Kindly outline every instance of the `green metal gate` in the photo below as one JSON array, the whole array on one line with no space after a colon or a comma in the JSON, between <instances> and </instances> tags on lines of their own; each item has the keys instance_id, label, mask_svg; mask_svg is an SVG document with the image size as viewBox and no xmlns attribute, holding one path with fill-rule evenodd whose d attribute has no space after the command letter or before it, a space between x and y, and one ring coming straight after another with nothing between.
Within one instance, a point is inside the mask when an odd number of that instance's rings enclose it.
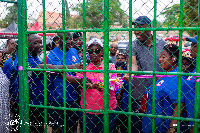
<instances>
[{"instance_id":1,"label":"green metal gate","mask_svg":"<svg viewBox=\"0 0 200 133\"><path fill-rule=\"evenodd\" d=\"M184 1L180 0L180 14L179 27L168 27L166 28L157 26L157 11L158 1L154 0L154 5L153 9L154 11L153 28L139 28L141 29L132 28L132 8L137 5L132 5L133 1L129 0L129 27L127 28L114 29L109 27L109 0L104 0L102 13L104 17L103 28L97 29L87 29L86 26L86 10L85 6L86 1L83 0L83 15L82 17L83 21L83 25L82 29L78 30L66 30L65 19L65 0L62 0L62 29L58 30L47 30L46 26L45 13L45 9L46 1L44 0L42 1L43 11L43 31L27 31L27 0L8 1L10 0L0 0L1 2L16 3L18 8L18 37L19 35L18 44L19 42L18 49L19 57L18 64L22 69L19 70L19 82L20 116L21 120L20 127L20 132L22 133L29 132L29 110L31 107L44 108L44 123L47 123L47 110L50 109L67 110L76 111L80 111L84 113L83 122L83 132L86 133L86 112L90 112L101 113L104 115L104 132L107 133L109 132L109 113L123 114L128 115L128 126L131 127L131 116L134 115L153 118L152 127L152 132L155 132L155 118L169 119L173 120L177 120L177 132L180 132L180 121L194 121L194 127L193 132L196 133L199 131L199 126L200 118L199 120L200 96L200 83L196 81L195 92L195 119L180 117L181 101L181 76L200 76L200 46L197 47L198 51L197 54L196 73L181 73L182 59L182 35L183 31L192 30L198 30L198 45L200 41L200 19L199 20L198 27L183 27L183 19L184 15L183 8ZM147 31L149 30L153 31L153 44L156 44L156 31L168 31L179 30L179 47L180 51L179 58L179 72L175 73L179 76L178 97L178 113L177 117L167 116L161 116L155 115L155 89L156 75L174 75L174 73L156 72L156 45L153 45L153 53L154 57L153 61L154 67L153 71L144 72L140 71L132 71L132 31ZM46 71L57 72L63 72L63 95L66 94L66 90L64 88L66 88L66 72L83 72L83 77L86 77L86 72L93 72L95 71L86 70L86 32L103 32L104 40L104 70L95 70L96 73L104 73L104 110L90 110L86 109L86 78L83 78L83 100L84 98L83 107L85 109L75 108L66 108L66 96L64 95L64 107L57 107L47 106L47 79L48 75ZM27 35L30 33L43 33L43 43L44 57L46 57L46 33L57 33L61 32L65 33L70 32L74 32L76 31L83 32L83 70L72 70L66 69L66 61L62 62L64 66L62 70L47 69L46 65L46 58L44 58L44 69L38 69L28 68L28 39ZM107 104L109 101L109 73L129 73L129 80L131 80L131 74L149 74L153 75L153 86L154 90L153 93L152 114L147 114L131 112L131 97L132 87L129 83L129 105L128 112L118 111L109 110L109 104ZM129 71L123 71L109 70L109 33L112 31L127 31L129 34ZM29 97L28 72L30 71L40 71L44 72L44 105L35 105L29 104ZM200 18L200 5L200 1L196 1L198 2L198 18ZM65 127L66 123L66 113L65 116L64 126ZM47 124L45 124L45 132L47 132ZM64 60L66 59L66 55L63 53ZM128 132L131 133L131 128L128 128ZM63 50L65 54L66 49L64 46ZM65 128L64 127L64 132L67 132Z\"/></svg>"}]
</instances>

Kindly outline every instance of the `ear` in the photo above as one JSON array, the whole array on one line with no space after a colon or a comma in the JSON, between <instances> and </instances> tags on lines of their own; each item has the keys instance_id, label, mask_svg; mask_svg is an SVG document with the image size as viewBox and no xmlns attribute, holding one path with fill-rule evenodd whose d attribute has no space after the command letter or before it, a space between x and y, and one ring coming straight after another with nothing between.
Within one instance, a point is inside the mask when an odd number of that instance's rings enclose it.
<instances>
[{"instance_id":1,"label":"ear","mask_svg":"<svg viewBox=\"0 0 200 133\"><path fill-rule=\"evenodd\" d=\"M174 57L172 58L173 62L176 62L176 58Z\"/></svg>"}]
</instances>

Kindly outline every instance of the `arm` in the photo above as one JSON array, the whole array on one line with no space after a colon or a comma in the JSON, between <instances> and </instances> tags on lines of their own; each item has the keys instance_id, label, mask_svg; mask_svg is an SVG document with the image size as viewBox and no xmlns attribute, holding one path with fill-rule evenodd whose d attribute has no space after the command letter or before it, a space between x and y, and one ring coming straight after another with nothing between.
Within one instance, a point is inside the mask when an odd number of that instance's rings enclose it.
<instances>
[{"instance_id":1,"label":"arm","mask_svg":"<svg viewBox=\"0 0 200 133\"><path fill-rule=\"evenodd\" d=\"M170 129L171 128L177 128L173 125L177 124L177 120L171 120L171 123L170 121L168 133L172 133L169 131ZM174 110L172 116L177 117L177 103L174 103L174 107L175 105ZM183 108L185 104L184 102L181 102L181 106L180 115L181 117L182 115Z\"/></svg>"},{"instance_id":2,"label":"arm","mask_svg":"<svg viewBox=\"0 0 200 133\"><path fill-rule=\"evenodd\" d=\"M133 55L132 58L132 71L138 71L138 68L136 56ZM125 75L123 78L126 82L129 82L129 74L128 73L126 74ZM129 67L128 68L129 70Z\"/></svg>"},{"instance_id":3,"label":"arm","mask_svg":"<svg viewBox=\"0 0 200 133\"><path fill-rule=\"evenodd\" d=\"M132 58L132 71L138 71L138 68L136 56L133 55Z\"/></svg>"},{"instance_id":4,"label":"arm","mask_svg":"<svg viewBox=\"0 0 200 133\"><path fill-rule=\"evenodd\" d=\"M78 69L82 69L83 68L83 64L74 64L72 65L66 65L66 68L71 69L77 68ZM46 64L47 68L50 69L63 69L63 65L58 65ZM36 68L44 69L44 64L39 64Z\"/></svg>"}]
</instances>

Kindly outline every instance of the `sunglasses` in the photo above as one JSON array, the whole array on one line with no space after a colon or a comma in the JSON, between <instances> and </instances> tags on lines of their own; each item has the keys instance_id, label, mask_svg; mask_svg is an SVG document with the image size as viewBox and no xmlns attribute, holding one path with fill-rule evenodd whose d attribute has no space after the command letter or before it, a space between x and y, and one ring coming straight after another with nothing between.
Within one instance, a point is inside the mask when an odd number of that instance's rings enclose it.
<instances>
[{"instance_id":1,"label":"sunglasses","mask_svg":"<svg viewBox=\"0 0 200 133\"><path fill-rule=\"evenodd\" d=\"M120 59L124 59L126 58L121 58L117 57L118 61Z\"/></svg>"},{"instance_id":2,"label":"sunglasses","mask_svg":"<svg viewBox=\"0 0 200 133\"><path fill-rule=\"evenodd\" d=\"M90 54L94 54L92 53L99 54L101 51L101 49L92 49L87 52Z\"/></svg>"}]
</instances>

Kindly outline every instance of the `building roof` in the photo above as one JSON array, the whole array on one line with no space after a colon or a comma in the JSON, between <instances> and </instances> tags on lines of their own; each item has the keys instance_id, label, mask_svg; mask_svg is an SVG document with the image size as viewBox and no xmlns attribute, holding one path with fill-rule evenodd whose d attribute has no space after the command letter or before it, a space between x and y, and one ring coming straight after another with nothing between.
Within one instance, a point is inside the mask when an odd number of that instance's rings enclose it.
<instances>
[{"instance_id":1,"label":"building roof","mask_svg":"<svg viewBox=\"0 0 200 133\"><path fill-rule=\"evenodd\" d=\"M51 24L55 23L60 24L62 23L62 13L55 12L45 11L45 16L46 24ZM41 23L43 23L43 11L40 11L38 18L38 22Z\"/></svg>"}]
</instances>

